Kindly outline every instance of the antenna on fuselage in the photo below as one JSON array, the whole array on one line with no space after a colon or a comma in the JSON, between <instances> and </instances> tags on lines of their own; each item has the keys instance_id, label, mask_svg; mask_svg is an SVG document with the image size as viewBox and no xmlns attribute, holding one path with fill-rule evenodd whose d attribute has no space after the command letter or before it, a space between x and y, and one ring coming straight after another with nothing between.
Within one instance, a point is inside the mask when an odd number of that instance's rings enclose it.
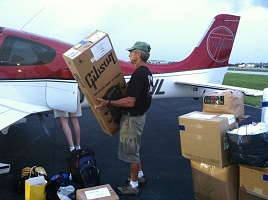
<instances>
[{"instance_id":1,"label":"antenna on fuselage","mask_svg":"<svg viewBox=\"0 0 268 200\"><path fill-rule=\"evenodd\" d=\"M40 13L45 9L45 7L42 9L29 20L20 30L21 30L31 21Z\"/></svg>"}]
</instances>

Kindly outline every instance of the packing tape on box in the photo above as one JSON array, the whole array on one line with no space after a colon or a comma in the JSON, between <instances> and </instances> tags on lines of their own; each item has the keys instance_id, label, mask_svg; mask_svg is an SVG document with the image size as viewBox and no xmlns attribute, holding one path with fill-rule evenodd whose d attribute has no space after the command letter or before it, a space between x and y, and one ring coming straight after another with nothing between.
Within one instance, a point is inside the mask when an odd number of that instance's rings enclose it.
<instances>
[{"instance_id":1,"label":"packing tape on box","mask_svg":"<svg viewBox=\"0 0 268 200\"><path fill-rule=\"evenodd\" d=\"M263 180L266 181L268 181L268 174L264 174L263 176Z\"/></svg>"},{"instance_id":2,"label":"packing tape on box","mask_svg":"<svg viewBox=\"0 0 268 200\"><path fill-rule=\"evenodd\" d=\"M263 92L263 96L262 107L262 111L261 122L263 122L268 123L268 88L265 88Z\"/></svg>"}]
</instances>

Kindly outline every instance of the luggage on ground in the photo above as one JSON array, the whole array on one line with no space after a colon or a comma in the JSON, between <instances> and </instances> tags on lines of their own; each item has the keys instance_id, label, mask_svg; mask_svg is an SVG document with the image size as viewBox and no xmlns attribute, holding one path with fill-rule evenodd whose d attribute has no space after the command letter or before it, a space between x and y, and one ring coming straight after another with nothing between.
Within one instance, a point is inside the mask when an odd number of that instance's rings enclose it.
<instances>
[{"instance_id":1,"label":"luggage on ground","mask_svg":"<svg viewBox=\"0 0 268 200\"><path fill-rule=\"evenodd\" d=\"M73 186L74 190L74 192L68 196L70 198L68 199L73 199L75 200L75 194L77 189L81 189L82 187L83 186L76 183L69 179L69 174L63 173L58 173L51 177L51 178L47 184L45 189L46 197L47 200L60 200L58 193L59 189L70 186Z\"/></svg>"},{"instance_id":2,"label":"luggage on ground","mask_svg":"<svg viewBox=\"0 0 268 200\"><path fill-rule=\"evenodd\" d=\"M95 156L93 151L89 149L82 149L78 150L75 150L71 152L68 156L68 170L72 177L72 180L78 184L82 185L84 187L89 187L98 186L100 183L100 174L96 161Z\"/></svg>"},{"instance_id":3,"label":"luggage on ground","mask_svg":"<svg viewBox=\"0 0 268 200\"><path fill-rule=\"evenodd\" d=\"M25 200L46 200L45 189L47 182L44 177L39 175L40 176L34 177L30 177L26 180L25 181Z\"/></svg>"},{"instance_id":4,"label":"luggage on ground","mask_svg":"<svg viewBox=\"0 0 268 200\"><path fill-rule=\"evenodd\" d=\"M24 194L25 192L25 181L30 178L28 177L33 177L44 176L44 177L47 182L48 178L47 174L44 168L39 166L39 167L34 166L32 167L27 167L23 168L21 172L20 177L15 184L13 188L13 189L19 193Z\"/></svg>"}]
</instances>

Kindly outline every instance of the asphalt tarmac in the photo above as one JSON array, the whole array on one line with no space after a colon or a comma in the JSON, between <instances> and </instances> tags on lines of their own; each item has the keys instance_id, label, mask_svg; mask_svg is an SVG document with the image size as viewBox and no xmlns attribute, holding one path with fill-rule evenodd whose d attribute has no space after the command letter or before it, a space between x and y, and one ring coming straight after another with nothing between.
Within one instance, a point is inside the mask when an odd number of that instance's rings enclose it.
<instances>
[{"instance_id":1,"label":"asphalt tarmac","mask_svg":"<svg viewBox=\"0 0 268 200\"><path fill-rule=\"evenodd\" d=\"M180 138L178 126L178 116L194 111L202 111L202 99L196 100L189 98L175 98L169 99L153 100L151 108L147 111L147 119L142 140L141 157L144 172L148 180L147 184L140 189L140 195L136 197L128 196L118 196L122 199L161 200L165 199L172 200L195 200L194 195L190 161L181 155ZM25 195L16 193L13 189L13 187L20 175L22 169L27 166L40 166L44 167L49 177L59 172L67 173L67 162L66 157L69 153L69 149L58 120L55 120L52 113L45 118L45 122L51 135L46 135L37 116L28 116L26 124L18 124L10 127L8 135L0 134L0 162L11 164L10 172L6 174L0 174L0 189L1 195L0 199L7 200L23 200ZM101 184L110 184L114 189L125 184L125 180L129 177L129 165L117 159L118 134L114 137L109 136L103 132L90 109L84 109L80 121L82 132L82 139L81 144L82 148L87 148L92 149L95 153L98 164L100 170ZM245 106L245 114L250 115L253 122L260 122L261 118L261 109L247 106Z\"/></svg>"}]
</instances>

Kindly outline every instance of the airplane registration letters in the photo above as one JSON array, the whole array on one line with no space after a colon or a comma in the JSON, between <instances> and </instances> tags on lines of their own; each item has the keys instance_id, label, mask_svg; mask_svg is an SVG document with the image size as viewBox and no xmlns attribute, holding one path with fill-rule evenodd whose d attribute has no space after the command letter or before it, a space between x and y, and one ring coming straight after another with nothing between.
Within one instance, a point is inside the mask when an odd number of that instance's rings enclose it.
<instances>
[{"instance_id":1,"label":"airplane registration letters","mask_svg":"<svg viewBox=\"0 0 268 200\"><path fill-rule=\"evenodd\" d=\"M89 87L91 88L93 87L96 91L97 89L96 83L101 76L102 74L112 61L114 65L117 61L115 60L113 55L112 52L111 52L101 65L97 69L94 65L93 68L93 70L85 76L85 79Z\"/></svg>"},{"instance_id":2,"label":"airplane registration letters","mask_svg":"<svg viewBox=\"0 0 268 200\"><path fill-rule=\"evenodd\" d=\"M153 89L152 93L156 95L162 95L166 92L164 91L160 91L164 81L164 79L161 79L159 83L159 79L157 79L153 87Z\"/></svg>"}]
</instances>

